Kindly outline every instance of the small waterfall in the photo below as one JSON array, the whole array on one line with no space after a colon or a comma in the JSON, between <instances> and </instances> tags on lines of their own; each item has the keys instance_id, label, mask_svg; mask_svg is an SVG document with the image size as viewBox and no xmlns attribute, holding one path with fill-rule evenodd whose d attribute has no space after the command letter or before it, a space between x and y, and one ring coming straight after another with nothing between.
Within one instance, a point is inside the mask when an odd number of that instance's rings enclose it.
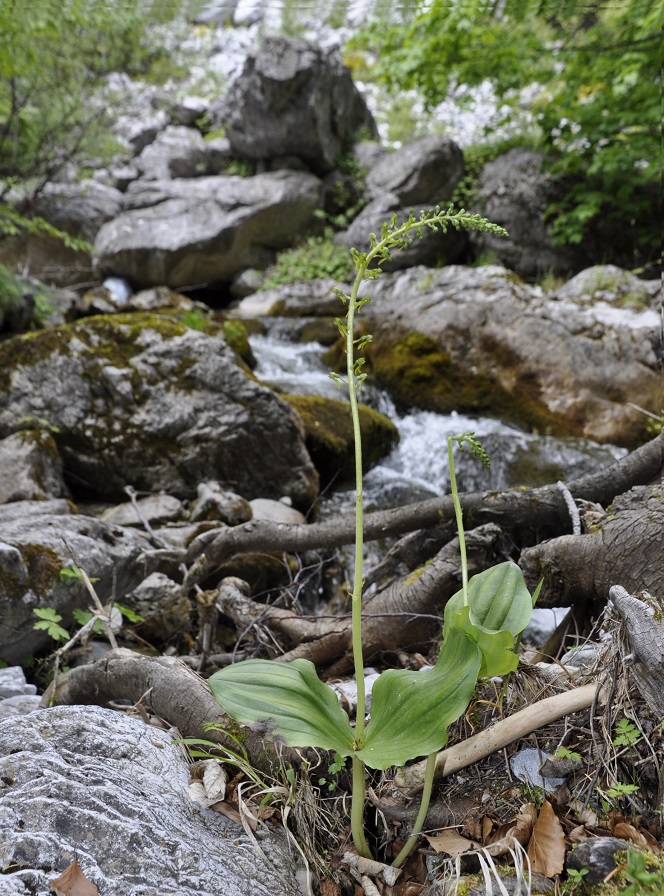
<instances>
[{"instance_id":1,"label":"small waterfall","mask_svg":"<svg viewBox=\"0 0 664 896\"><path fill-rule=\"evenodd\" d=\"M523 437L523 433L497 420L486 418L475 418L455 413L444 415L417 409L400 415L389 395L373 386L365 386L360 393L360 400L389 417L396 425L400 434L400 442L391 454L366 474L364 484L365 502L368 509L391 507L447 493L449 489L446 437L474 430L480 439L488 434L517 435ZM271 387L287 393L311 395L347 400L347 395L329 378L329 368L321 361L325 347L317 342L300 343L292 341L298 322L284 319L269 319L269 333L250 337L251 346L258 363L254 372L257 377ZM326 498L337 510L354 500L353 490L346 490Z\"/></svg>"}]
</instances>

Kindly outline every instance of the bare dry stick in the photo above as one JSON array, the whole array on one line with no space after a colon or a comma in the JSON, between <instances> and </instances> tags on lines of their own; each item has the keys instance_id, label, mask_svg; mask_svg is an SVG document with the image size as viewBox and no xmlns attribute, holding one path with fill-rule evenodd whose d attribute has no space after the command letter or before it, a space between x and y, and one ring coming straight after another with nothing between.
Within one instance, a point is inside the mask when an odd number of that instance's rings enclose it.
<instances>
[{"instance_id":1,"label":"bare dry stick","mask_svg":"<svg viewBox=\"0 0 664 896\"><path fill-rule=\"evenodd\" d=\"M450 775L492 754L513 742L554 721L561 717L591 707L600 685L592 683L541 700L500 721L471 737L438 753L434 775L435 780ZM425 760L413 765L407 766L395 776L394 782L397 786L418 793L422 788L426 764Z\"/></svg>"}]
</instances>

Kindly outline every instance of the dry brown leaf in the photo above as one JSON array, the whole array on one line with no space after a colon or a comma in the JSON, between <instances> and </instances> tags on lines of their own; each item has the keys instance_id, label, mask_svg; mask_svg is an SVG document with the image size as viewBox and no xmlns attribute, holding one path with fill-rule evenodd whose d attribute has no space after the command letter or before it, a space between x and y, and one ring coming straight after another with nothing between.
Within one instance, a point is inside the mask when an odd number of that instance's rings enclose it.
<instances>
[{"instance_id":1,"label":"dry brown leaf","mask_svg":"<svg viewBox=\"0 0 664 896\"><path fill-rule=\"evenodd\" d=\"M97 886L87 878L75 858L72 862L59 877L50 882L51 886L59 896L99 896L99 892Z\"/></svg>"},{"instance_id":2,"label":"dry brown leaf","mask_svg":"<svg viewBox=\"0 0 664 896\"><path fill-rule=\"evenodd\" d=\"M545 800L541 808L533 830L528 849L528 856L530 860L532 871L542 874L547 877L552 877L563 872L565 855L565 840L562 826L549 801Z\"/></svg>"},{"instance_id":3,"label":"dry brown leaf","mask_svg":"<svg viewBox=\"0 0 664 896\"><path fill-rule=\"evenodd\" d=\"M511 822L500 825L487 841L487 851L494 857L499 857L505 855L513 849L515 839L520 845L525 847L529 840L537 818L537 809L533 802L522 805L516 818Z\"/></svg>"},{"instance_id":4,"label":"dry brown leaf","mask_svg":"<svg viewBox=\"0 0 664 896\"><path fill-rule=\"evenodd\" d=\"M482 842L486 843L487 839L490 835L493 828L493 823L492 819L485 815L482 820Z\"/></svg>"},{"instance_id":5,"label":"dry brown leaf","mask_svg":"<svg viewBox=\"0 0 664 896\"><path fill-rule=\"evenodd\" d=\"M586 840L590 838L586 830L585 825L578 825L571 830L568 835L568 839L571 844L577 844Z\"/></svg>"},{"instance_id":6,"label":"dry brown leaf","mask_svg":"<svg viewBox=\"0 0 664 896\"><path fill-rule=\"evenodd\" d=\"M613 836L625 840L629 840L645 850L649 849L649 844L643 834L626 821L617 822L613 827Z\"/></svg>"},{"instance_id":7,"label":"dry brown leaf","mask_svg":"<svg viewBox=\"0 0 664 896\"><path fill-rule=\"evenodd\" d=\"M437 853L445 852L454 858L468 851L480 848L481 844L463 837L453 829L448 829L435 836L426 836L427 841Z\"/></svg>"},{"instance_id":8,"label":"dry brown leaf","mask_svg":"<svg viewBox=\"0 0 664 896\"><path fill-rule=\"evenodd\" d=\"M226 817L237 824L242 825L242 819L240 813L226 801L221 801L211 805L209 808L214 811Z\"/></svg>"}]
</instances>

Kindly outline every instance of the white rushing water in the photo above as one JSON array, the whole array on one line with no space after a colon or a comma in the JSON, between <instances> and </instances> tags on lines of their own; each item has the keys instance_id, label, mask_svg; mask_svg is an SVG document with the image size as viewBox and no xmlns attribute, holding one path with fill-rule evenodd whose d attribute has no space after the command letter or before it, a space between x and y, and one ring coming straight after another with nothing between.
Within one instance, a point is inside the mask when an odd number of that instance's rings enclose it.
<instances>
[{"instance_id":1,"label":"white rushing water","mask_svg":"<svg viewBox=\"0 0 664 896\"><path fill-rule=\"evenodd\" d=\"M495 433L528 439L526 434L498 420L452 413L447 415L421 410L414 410L400 414L388 394L370 386L360 396L361 400L390 418L399 429L400 441L391 454L371 469L365 476L364 493L367 507L386 507L439 495L449 492L449 479L447 457L447 437L474 430L479 438ZM314 395L346 400L346 394L330 379L329 370L321 358L326 349L319 342L297 343L287 338L288 323L283 330L278 322L271 334L250 336L250 343L258 363L254 373L260 380L273 387L288 393ZM332 503L352 502L352 495L342 490Z\"/></svg>"}]
</instances>

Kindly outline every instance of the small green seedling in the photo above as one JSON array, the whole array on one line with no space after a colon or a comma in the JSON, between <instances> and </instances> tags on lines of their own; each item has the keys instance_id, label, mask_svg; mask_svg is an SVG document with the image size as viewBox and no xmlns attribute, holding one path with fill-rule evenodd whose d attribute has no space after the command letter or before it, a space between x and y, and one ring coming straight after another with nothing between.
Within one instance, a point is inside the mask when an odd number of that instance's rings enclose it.
<instances>
[{"instance_id":1,"label":"small green seedling","mask_svg":"<svg viewBox=\"0 0 664 896\"><path fill-rule=\"evenodd\" d=\"M615 736L612 741L613 746L633 746L641 737L641 732L634 722L624 717L615 725Z\"/></svg>"},{"instance_id":2,"label":"small green seedling","mask_svg":"<svg viewBox=\"0 0 664 896\"><path fill-rule=\"evenodd\" d=\"M63 618L53 607L33 608L33 613L38 617L39 621L34 623L33 628L36 630L44 630L54 641L68 641L70 636L66 629L59 624Z\"/></svg>"},{"instance_id":3,"label":"small green seedling","mask_svg":"<svg viewBox=\"0 0 664 896\"><path fill-rule=\"evenodd\" d=\"M371 233L369 252L350 251L356 274L350 293L334 290L346 307L346 316L334 321L346 344L346 377L333 373L333 379L348 390L354 438L356 481L355 567L352 596L352 643L357 693L356 723L352 725L335 692L318 678L314 664L304 659L283 663L256 659L233 664L215 673L208 682L219 705L238 722L267 724L270 733L292 747L312 747L331 751L352 762L351 830L359 855L371 857L363 826L366 786L366 767L383 770L422 756L427 756L422 802L411 837L392 864L398 868L410 852L424 823L432 790L437 751L446 744L448 727L466 711L479 677L505 675L519 664L514 644L530 619L533 602L518 565L509 560L468 579L461 508L454 473L452 443L465 444L486 463L489 458L471 432L448 439L451 487L458 526L462 572L462 588L445 607L442 648L434 668L418 671L389 669L381 674L373 686L371 714L367 722L361 615L363 590L363 511L362 452L357 394L365 379L363 356L355 357L372 341L369 335L354 338L355 316L371 298L358 295L363 282L377 279L385 262L411 242L413 233L422 238L425 231L470 228L505 235L505 231L476 215L437 208L398 224L396 216L383 226L379 237Z\"/></svg>"}]
</instances>

